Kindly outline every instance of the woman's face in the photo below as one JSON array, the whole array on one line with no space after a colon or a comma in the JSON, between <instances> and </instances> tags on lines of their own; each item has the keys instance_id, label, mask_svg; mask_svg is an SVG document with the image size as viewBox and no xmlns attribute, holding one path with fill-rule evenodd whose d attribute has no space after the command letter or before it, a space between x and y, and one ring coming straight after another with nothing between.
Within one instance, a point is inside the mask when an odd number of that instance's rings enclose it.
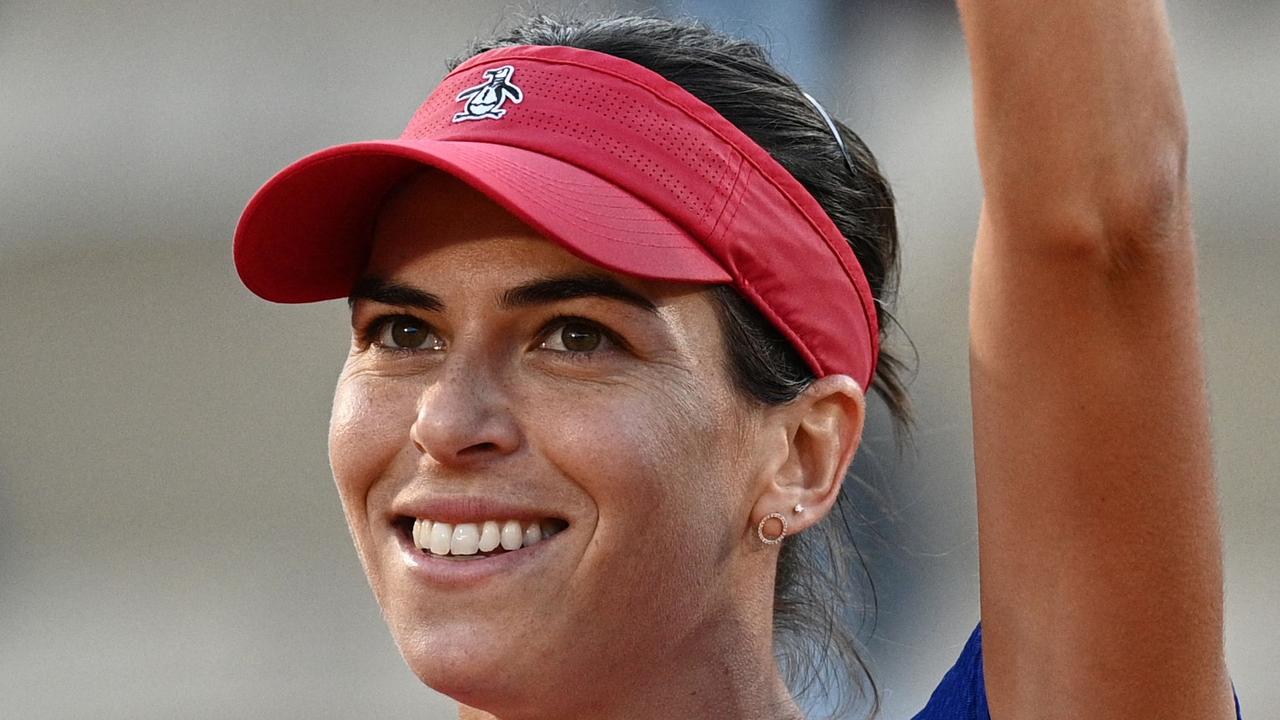
<instances>
[{"instance_id":1,"label":"woman's face","mask_svg":"<svg viewBox=\"0 0 1280 720\"><path fill-rule=\"evenodd\" d=\"M564 700L566 690L584 694L594 680L639 672L691 648L728 618L744 587L757 585L763 550L752 538L751 510L761 485L760 432L766 411L741 398L730 385L716 312L707 294L696 286L639 280L605 271L551 244L469 188L426 174L394 197L381 217L371 260L353 300L351 350L337 386L330 429L331 462L346 516L369 580L400 649L420 679L459 700L492 706ZM522 537L534 525L549 538L509 551L501 529L513 519ZM499 529L500 547L489 554L452 555L469 550L490 521ZM434 530L437 554L416 547L414 525Z\"/></svg>"}]
</instances>

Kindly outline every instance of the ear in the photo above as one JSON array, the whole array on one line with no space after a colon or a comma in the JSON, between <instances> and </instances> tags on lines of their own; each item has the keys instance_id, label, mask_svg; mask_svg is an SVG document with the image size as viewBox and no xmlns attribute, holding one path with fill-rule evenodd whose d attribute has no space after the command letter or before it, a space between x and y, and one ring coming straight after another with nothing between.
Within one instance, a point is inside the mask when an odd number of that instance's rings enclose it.
<instances>
[{"instance_id":1,"label":"ear","mask_svg":"<svg viewBox=\"0 0 1280 720\"><path fill-rule=\"evenodd\" d=\"M865 416L865 395L855 381L847 375L832 375L815 380L792 402L772 408L765 422L769 424L768 432L787 441L775 445L760 484L761 492L753 506L752 528L770 513L780 513L787 518L788 534L795 534L813 525L826 516L837 501L845 473L860 443ZM797 504L804 509L795 513Z\"/></svg>"}]
</instances>

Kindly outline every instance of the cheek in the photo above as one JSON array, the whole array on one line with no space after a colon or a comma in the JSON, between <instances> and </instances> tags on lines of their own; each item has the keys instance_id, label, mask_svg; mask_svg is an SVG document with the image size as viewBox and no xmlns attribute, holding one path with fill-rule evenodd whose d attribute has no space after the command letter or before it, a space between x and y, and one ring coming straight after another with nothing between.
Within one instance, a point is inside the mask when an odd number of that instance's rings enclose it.
<instances>
[{"instance_id":1,"label":"cheek","mask_svg":"<svg viewBox=\"0 0 1280 720\"><path fill-rule=\"evenodd\" d=\"M405 382L344 372L336 388L329 429L329 452L330 464L344 508L354 531L360 526L359 511L363 510L370 488L403 449L416 411L415 399L418 389L407 387Z\"/></svg>"},{"instance_id":2,"label":"cheek","mask_svg":"<svg viewBox=\"0 0 1280 720\"><path fill-rule=\"evenodd\" d=\"M629 516L665 510L706 492L717 478L704 475L706 462L713 460L723 442L712 409L676 389L653 388L617 393L606 388L599 398L581 394L562 407L549 408L539 422L548 457L592 496L602 513L629 512Z\"/></svg>"},{"instance_id":3,"label":"cheek","mask_svg":"<svg viewBox=\"0 0 1280 720\"><path fill-rule=\"evenodd\" d=\"M699 389L671 385L656 386L597 403L583 397L576 411L565 409L548 416L561 418L545 435L547 456L565 476L574 480L590 497L598 515L586 561L595 571L586 575L604 585L581 594L597 600L597 610L611 615L626 607L626 612L666 616L676 623L672 613L701 612L691 596L702 586L707 594L727 584L706 582L728 570L728 561L742 533L739 512L747 486L739 456L741 436L722 399ZM672 608L668 602L679 598L681 607Z\"/></svg>"}]
</instances>

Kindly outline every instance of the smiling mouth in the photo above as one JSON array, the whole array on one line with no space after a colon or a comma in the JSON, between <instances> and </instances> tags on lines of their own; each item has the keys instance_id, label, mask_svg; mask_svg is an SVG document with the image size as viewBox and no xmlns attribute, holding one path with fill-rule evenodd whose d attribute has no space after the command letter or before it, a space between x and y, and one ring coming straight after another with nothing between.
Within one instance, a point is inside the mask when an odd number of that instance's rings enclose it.
<instances>
[{"instance_id":1,"label":"smiling mouth","mask_svg":"<svg viewBox=\"0 0 1280 720\"><path fill-rule=\"evenodd\" d=\"M513 552L542 542L567 528L568 522L557 518L548 518L536 520L489 520L480 522L452 523L403 516L395 522L398 531L423 555L445 559L462 560L477 560Z\"/></svg>"}]
</instances>

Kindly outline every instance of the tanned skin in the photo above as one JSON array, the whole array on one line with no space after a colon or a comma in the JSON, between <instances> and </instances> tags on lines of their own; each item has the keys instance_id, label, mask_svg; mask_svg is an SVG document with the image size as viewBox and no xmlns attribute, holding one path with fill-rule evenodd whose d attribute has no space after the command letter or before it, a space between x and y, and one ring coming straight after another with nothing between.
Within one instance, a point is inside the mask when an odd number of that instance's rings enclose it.
<instances>
[{"instance_id":1,"label":"tanned skin","mask_svg":"<svg viewBox=\"0 0 1280 720\"><path fill-rule=\"evenodd\" d=\"M995 720L1057 719L1128 720L1135 718L1223 720L1236 717L1224 658L1222 553L1198 313L1195 256L1186 173L1187 132L1166 11L1158 0L958 0L971 60L978 149L985 194L974 254L971 300L971 377L980 536L981 593L987 694Z\"/></svg>"}]
</instances>

